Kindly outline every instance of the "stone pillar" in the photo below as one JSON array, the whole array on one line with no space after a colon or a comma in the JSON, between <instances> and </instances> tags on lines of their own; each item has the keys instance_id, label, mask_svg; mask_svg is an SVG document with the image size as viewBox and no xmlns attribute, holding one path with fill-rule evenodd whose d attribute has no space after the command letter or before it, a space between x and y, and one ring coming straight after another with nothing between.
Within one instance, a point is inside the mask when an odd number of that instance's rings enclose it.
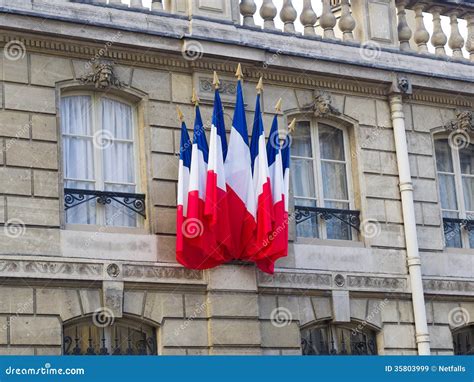
<instances>
[{"instance_id":1,"label":"stone pillar","mask_svg":"<svg viewBox=\"0 0 474 382\"><path fill-rule=\"evenodd\" d=\"M165 4L165 8L171 12L192 17L194 15L203 17L214 18L221 20L234 21L234 22L238 20L239 4L239 0L168 0Z\"/></svg>"},{"instance_id":2,"label":"stone pillar","mask_svg":"<svg viewBox=\"0 0 474 382\"><path fill-rule=\"evenodd\" d=\"M392 122L399 175L399 182L402 204L403 220L406 244L407 259L407 263L410 280L413 307L415 323L416 341L419 355L430 355L430 342L426 316L424 295L421 268L421 262L419 253L413 194L413 186L411 178L405 126L405 119L403 110L402 93L398 88L399 84L397 83L393 85L390 97L391 118Z\"/></svg>"},{"instance_id":3,"label":"stone pillar","mask_svg":"<svg viewBox=\"0 0 474 382\"><path fill-rule=\"evenodd\" d=\"M225 265L208 271L209 279L207 301L207 307L210 354L261 354L261 338L258 305L256 274L255 267L248 265Z\"/></svg>"},{"instance_id":4,"label":"stone pillar","mask_svg":"<svg viewBox=\"0 0 474 382\"><path fill-rule=\"evenodd\" d=\"M354 31L355 39L363 43L372 41L383 46L398 47L399 43L398 41L397 22L396 13L397 11L394 0L352 0L351 3L352 14L357 23Z\"/></svg>"}]
</instances>

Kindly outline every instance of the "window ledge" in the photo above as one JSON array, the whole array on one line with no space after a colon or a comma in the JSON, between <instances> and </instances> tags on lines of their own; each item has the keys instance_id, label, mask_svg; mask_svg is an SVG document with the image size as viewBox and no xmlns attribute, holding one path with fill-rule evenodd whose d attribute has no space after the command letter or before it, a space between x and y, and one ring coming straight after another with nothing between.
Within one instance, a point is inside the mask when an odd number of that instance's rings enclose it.
<instances>
[{"instance_id":1,"label":"window ledge","mask_svg":"<svg viewBox=\"0 0 474 382\"><path fill-rule=\"evenodd\" d=\"M295 245L306 245L323 246L346 247L353 247L364 248L365 246L363 242L352 240L339 240L325 239L303 238L298 238L294 242Z\"/></svg>"},{"instance_id":2,"label":"window ledge","mask_svg":"<svg viewBox=\"0 0 474 382\"><path fill-rule=\"evenodd\" d=\"M66 224L63 230L72 231L76 231L98 233L107 233L130 234L143 235L147 235L150 233L145 228L139 227L130 227L108 226L99 225L77 224Z\"/></svg>"}]
</instances>

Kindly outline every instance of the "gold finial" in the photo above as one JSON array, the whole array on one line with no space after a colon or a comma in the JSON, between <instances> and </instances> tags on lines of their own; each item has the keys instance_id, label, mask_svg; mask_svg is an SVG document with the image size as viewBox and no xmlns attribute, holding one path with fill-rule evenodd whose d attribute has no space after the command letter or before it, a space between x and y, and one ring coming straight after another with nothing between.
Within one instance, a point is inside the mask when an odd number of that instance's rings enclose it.
<instances>
[{"instance_id":1,"label":"gold finial","mask_svg":"<svg viewBox=\"0 0 474 382\"><path fill-rule=\"evenodd\" d=\"M180 106L176 106L177 114L178 114L178 118L180 122L183 122L184 118L184 115L179 107Z\"/></svg>"},{"instance_id":2,"label":"gold finial","mask_svg":"<svg viewBox=\"0 0 474 382\"><path fill-rule=\"evenodd\" d=\"M200 105L199 104L199 99L196 92L195 88L193 88L193 90L191 102L196 106Z\"/></svg>"},{"instance_id":3,"label":"gold finial","mask_svg":"<svg viewBox=\"0 0 474 382\"><path fill-rule=\"evenodd\" d=\"M219 79L216 71L214 71L213 84L215 88L215 89L219 89L220 84L220 80Z\"/></svg>"},{"instance_id":4,"label":"gold finial","mask_svg":"<svg viewBox=\"0 0 474 382\"><path fill-rule=\"evenodd\" d=\"M236 76L238 80L242 80L243 78L242 68L240 63L239 63L237 68L235 76Z\"/></svg>"},{"instance_id":5,"label":"gold finial","mask_svg":"<svg viewBox=\"0 0 474 382\"><path fill-rule=\"evenodd\" d=\"M295 131L296 123L296 118L294 118L291 122L288 127L288 132L289 134L293 133L294 129Z\"/></svg>"},{"instance_id":6,"label":"gold finial","mask_svg":"<svg viewBox=\"0 0 474 382\"><path fill-rule=\"evenodd\" d=\"M256 87L257 93L257 94L261 94L263 91L263 79L261 76Z\"/></svg>"},{"instance_id":7,"label":"gold finial","mask_svg":"<svg viewBox=\"0 0 474 382\"><path fill-rule=\"evenodd\" d=\"M275 106L275 110L277 113L281 112L282 102L282 98L280 98L277 102Z\"/></svg>"}]
</instances>

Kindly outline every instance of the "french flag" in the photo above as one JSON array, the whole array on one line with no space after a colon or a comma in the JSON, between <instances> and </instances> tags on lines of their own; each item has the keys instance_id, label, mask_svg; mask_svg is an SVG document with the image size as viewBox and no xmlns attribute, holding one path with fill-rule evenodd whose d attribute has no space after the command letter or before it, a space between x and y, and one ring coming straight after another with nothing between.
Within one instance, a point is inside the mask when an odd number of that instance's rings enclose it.
<instances>
[{"instance_id":1,"label":"french flag","mask_svg":"<svg viewBox=\"0 0 474 382\"><path fill-rule=\"evenodd\" d=\"M239 259L249 258L251 253L251 245L254 238L254 234L256 227L256 205L251 168L251 158L248 140L248 133L245 113L241 79L242 75L240 63L237 72L238 79L236 104L235 108L228 149L224 164L226 179L228 203L230 218L231 231L234 247L234 258Z\"/></svg>"},{"instance_id":2,"label":"french flag","mask_svg":"<svg viewBox=\"0 0 474 382\"><path fill-rule=\"evenodd\" d=\"M277 259L287 256L288 250L288 211L286 203L287 198L287 194L284 176L284 168L278 128L278 120L276 114L273 120L269 138L267 144L266 149L269 169L269 173L272 189L273 214L274 218L273 228L268 243L268 248L266 252L266 258L257 262L258 267L263 271L269 273L274 273L274 264ZM288 157L288 161L284 164L289 166L289 150L287 143L283 149ZM280 100L277 106L277 111L279 111ZM289 168L286 175L289 180Z\"/></svg>"},{"instance_id":3,"label":"french flag","mask_svg":"<svg viewBox=\"0 0 474 382\"><path fill-rule=\"evenodd\" d=\"M188 266L187 258L187 254L185 242L185 237L182 230L183 224L187 216L187 195L189 187L189 178L191 162L191 142L185 122L182 119L183 117L181 112L178 108L178 114L181 120L181 136L180 143L179 166L178 178L177 201L177 231L176 252L178 261L185 266Z\"/></svg>"},{"instance_id":4,"label":"french flag","mask_svg":"<svg viewBox=\"0 0 474 382\"><path fill-rule=\"evenodd\" d=\"M183 222L182 229L184 237L184 242L196 250L190 252L186 257L187 267L195 269L206 269L221 264L225 261L220 254L218 245L205 217L206 181L209 151L206 138L205 131L196 95L194 96L195 102L195 118L189 175L189 182L187 212L187 217Z\"/></svg>"},{"instance_id":5,"label":"french flag","mask_svg":"<svg viewBox=\"0 0 474 382\"><path fill-rule=\"evenodd\" d=\"M227 154L227 144L224 117L222 104L218 88L219 81L214 71L214 84L216 88L214 100L214 107L212 119L207 175L205 206L205 214L208 220L209 228L213 233L220 255L230 261L233 255L233 243L231 231L229 210L228 206L226 180L224 165L224 160Z\"/></svg>"},{"instance_id":6,"label":"french flag","mask_svg":"<svg viewBox=\"0 0 474 382\"><path fill-rule=\"evenodd\" d=\"M273 208L272 193L265 142L265 135L261 111L260 98L260 93L263 89L261 78L256 88L258 91L256 103L254 121L251 144L250 148L252 164L253 182L254 190L257 203L257 211L256 218L257 224L254 245L252 249L253 255L251 260L255 260L267 257L269 236L272 232L273 224Z\"/></svg>"}]
</instances>

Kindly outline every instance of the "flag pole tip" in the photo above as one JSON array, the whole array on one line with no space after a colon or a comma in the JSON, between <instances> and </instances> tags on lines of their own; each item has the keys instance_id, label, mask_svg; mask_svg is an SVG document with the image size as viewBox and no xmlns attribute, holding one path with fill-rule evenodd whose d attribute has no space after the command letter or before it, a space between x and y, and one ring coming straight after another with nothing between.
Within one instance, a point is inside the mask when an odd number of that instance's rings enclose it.
<instances>
[{"instance_id":1,"label":"flag pole tip","mask_svg":"<svg viewBox=\"0 0 474 382\"><path fill-rule=\"evenodd\" d=\"M261 94L263 91L263 77L260 77L259 81L258 82L256 87L257 93L257 94Z\"/></svg>"},{"instance_id":2,"label":"flag pole tip","mask_svg":"<svg viewBox=\"0 0 474 382\"><path fill-rule=\"evenodd\" d=\"M279 98L279 99L276 104L275 107L276 112L281 112L282 104L282 98Z\"/></svg>"},{"instance_id":3,"label":"flag pole tip","mask_svg":"<svg viewBox=\"0 0 474 382\"><path fill-rule=\"evenodd\" d=\"M293 133L294 129L295 131L296 123L296 118L293 118L293 119L289 125L288 128L288 133Z\"/></svg>"},{"instance_id":4,"label":"flag pole tip","mask_svg":"<svg viewBox=\"0 0 474 382\"><path fill-rule=\"evenodd\" d=\"M242 68L240 62L237 67L236 73L235 76L236 76L238 80L242 80L243 76Z\"/></svg>"},{"instance_id":5,"label":"flag pole tip","mask_svg":"<svg viewBox=\"0 0 474 382\"><path fill-rule=\"evenodd\" d=\"M176 106L177 113L179 121L182 122L183 122L184 118L184 115L179 107L180 106Z\"/></svg>"},{"instance_id":6,"label":"flag pole tip","mask_svg":"<svg viewBox=\"0 0 474 382\"><path fill-rule=\"evenodd\" d=\"M213 78L213 84L215 88L215 89L219 89L220 83L220 79L219 81L218 75L216 71L214 71Z\"/></svg>"},{"instance_id":7,"label":"flag pole tip","mask_svg":"<svg viewBox=\"0 0 474 382\"><path fill-rule=\"evenodd\" d=\"M193 88L192 97L191 102L196 106L198 106L199 102L199 99L196 92L195 88Z\"/></svg>"}]
</instances>

